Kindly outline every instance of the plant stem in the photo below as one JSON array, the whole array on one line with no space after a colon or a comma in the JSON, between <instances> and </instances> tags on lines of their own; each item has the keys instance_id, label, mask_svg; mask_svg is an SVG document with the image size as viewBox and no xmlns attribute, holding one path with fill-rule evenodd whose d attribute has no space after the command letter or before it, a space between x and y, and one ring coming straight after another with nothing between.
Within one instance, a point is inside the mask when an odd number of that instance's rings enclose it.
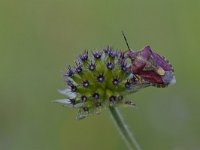
<instances>
[{"instance_id":1,"label":"plant stem","mask_svg":"<svg viewBox=\"0 0 200 150\"><path fill-rule=\"evenodd\" d=\"M110 113L113 121L116 127L122 138L125 142L129 150L142 150L140 146L137 142L135 138L130 130L126 124L118 108L114 107L110 106L112 107L109 107Z\"/></svg>"}]
</instances>

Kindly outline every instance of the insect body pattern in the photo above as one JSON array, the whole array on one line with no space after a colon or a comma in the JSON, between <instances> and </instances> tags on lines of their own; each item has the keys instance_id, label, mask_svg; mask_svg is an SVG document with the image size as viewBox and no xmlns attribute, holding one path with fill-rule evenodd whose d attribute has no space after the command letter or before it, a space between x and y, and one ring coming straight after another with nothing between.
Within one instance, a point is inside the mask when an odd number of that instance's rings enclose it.
<instances>
[{"instance_id":1,"label":"insect body pattern","mask_svg":"<svg viewBox=\"0 0 200 150\"><path fill-rule=\"evenodd\" d=\"M177 82L176 81L174 74L174 70L172 66L167 59L163 56L161 56L155 52L148 46L144 47L142 50L138 51L134 51L130 49L129 45L125 36L123 32L122 33L124 38L128 49L124 54L125 59L129 59L131 60L131 64L129 67L129 71L147 81L153 86L160 87L165 87L169 85L169 84L173 84Z\"/></svg>"}]
</instances>

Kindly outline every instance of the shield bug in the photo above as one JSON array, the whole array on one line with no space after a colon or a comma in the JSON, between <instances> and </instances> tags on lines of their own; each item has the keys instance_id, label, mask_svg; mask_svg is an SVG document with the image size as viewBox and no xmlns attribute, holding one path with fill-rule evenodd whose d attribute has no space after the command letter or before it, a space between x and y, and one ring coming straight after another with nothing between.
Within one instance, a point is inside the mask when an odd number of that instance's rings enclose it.
<instances>
[{"instance_id":1,"label":"shield bug","mask_svg":"<svg viewBox=\"0 0 200 150\"><path fill-rule=\"evenodd\" d=\"M131 49L130 48L126 38L123 32L122 33L124 38L128 49L125 53L124 51L124 57L131 60L131 64L129 67L129 71L136 75L137 75L146 81L148 81L152 86L161 87L165 87L170 84L174 84L176 81L174 74L174 70L172 66L169 62L165 57L161 56L155 52L148 46L144 47L143 49L139 51L135 51Z\"/></svg>"}]
</instances>

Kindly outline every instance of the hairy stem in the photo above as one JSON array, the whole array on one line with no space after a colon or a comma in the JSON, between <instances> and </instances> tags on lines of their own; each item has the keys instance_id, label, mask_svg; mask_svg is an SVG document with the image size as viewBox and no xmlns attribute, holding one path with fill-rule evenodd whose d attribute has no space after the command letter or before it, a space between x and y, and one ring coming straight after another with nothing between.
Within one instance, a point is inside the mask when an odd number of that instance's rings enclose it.
<instances>
[{"instance_id":1,"label":"hairy stem","mask_svg":"<svg viewBox=\"0 0 200 150\"><path fill-rule=\"evenodd\" d=\"M137 142L135 138L130 130L126 124L118 108L114 107L109 107L110 113L113 121L116 127L122 138L125 142L129 150L142 150L140 146Z\"/></svg>"}]
</instances>

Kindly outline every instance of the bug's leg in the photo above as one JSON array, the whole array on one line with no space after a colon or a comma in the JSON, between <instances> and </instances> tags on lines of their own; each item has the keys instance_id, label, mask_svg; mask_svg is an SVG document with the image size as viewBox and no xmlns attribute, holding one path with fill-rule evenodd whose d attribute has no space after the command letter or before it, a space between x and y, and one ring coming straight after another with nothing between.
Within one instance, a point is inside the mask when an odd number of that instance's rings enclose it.
<instances>
[{"instance_id":1,"label":"bug's leg","mask_svg":"<svg viewBox=\"0 0 200 150\"><path fill-rule=\"evenodd\" d=\"M133 101L129 100L124 100L124 103L122 103L126 106L131 107L135 107L136 105Z\"/></svg>"}]
</instances>

